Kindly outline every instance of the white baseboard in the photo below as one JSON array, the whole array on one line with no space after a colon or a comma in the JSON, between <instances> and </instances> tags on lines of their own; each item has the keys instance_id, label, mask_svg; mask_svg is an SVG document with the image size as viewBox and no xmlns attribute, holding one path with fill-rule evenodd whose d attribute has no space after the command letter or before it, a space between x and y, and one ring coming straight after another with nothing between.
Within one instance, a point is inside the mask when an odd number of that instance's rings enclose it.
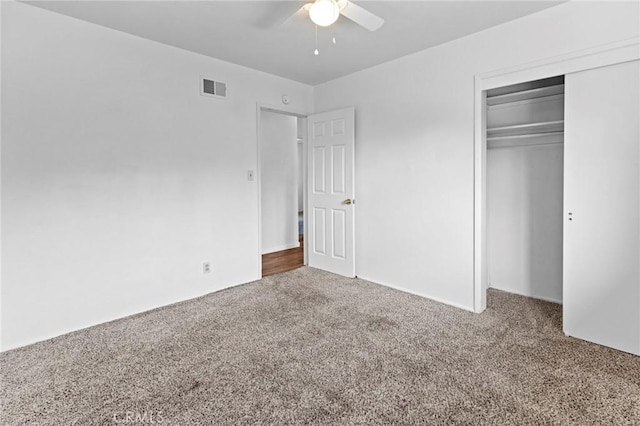
<instances>
[{"instance_id":1,"label":"white baseboard","mask_svg":"<svg viewBox=\"0 0 640 426\"><path fill-rule=\"evenodd\" d=\"M357 277L363 280L404 292L405 293L416 295L433 301L471 312L475 312L474 311L473 307L466 306L436 297L431 296L427 294L409 290L400 286L395 285L382 282L372 279L366 277L361 275L357 275Z\"/></svg>"}]
</instances>

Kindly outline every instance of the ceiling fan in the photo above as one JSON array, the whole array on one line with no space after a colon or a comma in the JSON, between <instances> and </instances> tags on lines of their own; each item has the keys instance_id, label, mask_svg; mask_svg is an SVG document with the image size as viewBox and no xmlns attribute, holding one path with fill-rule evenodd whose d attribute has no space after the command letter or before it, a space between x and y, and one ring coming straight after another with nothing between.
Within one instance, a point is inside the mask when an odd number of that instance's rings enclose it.
<instances>
[{"instance_id":1,"label":"ceiling fan","mask_svg":"<svg viewBox=\"0 0 640 426\"><path fill-rule=\"evenodd\" d=\"M301 15L308 15L311 20L317 25L323 27L329 26L336 22L340 15L342 15L370 31L375 31L383 25L385 20L348 0L315 0L315 1L304 5L288 19Z\"/></svg>"}]
</instances>

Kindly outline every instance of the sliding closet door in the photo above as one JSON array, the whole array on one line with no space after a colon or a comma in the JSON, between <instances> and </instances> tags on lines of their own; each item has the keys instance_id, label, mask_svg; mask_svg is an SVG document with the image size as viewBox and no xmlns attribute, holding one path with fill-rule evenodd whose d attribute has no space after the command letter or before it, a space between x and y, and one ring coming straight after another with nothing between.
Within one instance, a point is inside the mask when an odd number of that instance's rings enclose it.
<instances>
[{"instance_id":1,"label":"sliding closet door","mask_svg":"<svg viewBox=\"0 0 640 426\"><path fill-rule=\"evenodd\" d=\"M640 73L639 60L565 75L565 139L564 252L564 331L568 335L640 355L640 140L639 121Z\"/></svg>"}]
</instances>

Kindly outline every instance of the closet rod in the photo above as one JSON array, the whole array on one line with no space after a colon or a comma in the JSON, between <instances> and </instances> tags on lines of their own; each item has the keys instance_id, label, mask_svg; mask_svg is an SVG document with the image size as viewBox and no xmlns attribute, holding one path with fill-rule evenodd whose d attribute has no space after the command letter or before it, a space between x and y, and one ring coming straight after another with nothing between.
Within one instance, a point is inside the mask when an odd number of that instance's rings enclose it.
<instances>
[{"instance_id":1,"label":"closet rod","mask_svg":"<svg viewBox=\"0 0 640 426\"><path fill-rule=\"evenodd\" d=\"M510 144L488 144L487 149L497 149L518 148L522 148L540 146L563 145L563 142L535 142L537 143L532 143Z\"/></svg>"},{"instance_id":2,"label":"closet rod","mask_svg":"<svg viewBox=\"0 0 640 426\"><path fill-rule=\"evenodd\" d=\"M561 131L557 132L551 132L533 133L517 135L493 136L487 137L487 141L500 140L515 139L534 138L538 137L559 136L563 136L564 132Z\"/></svg>"},{"instance_id":3,"label":"closet rod","mask_svg":"<svg viewBox=\"0 0 640 426\"><path fill-rule=\"evenodd\" d=\"M538 122L506 126L496 127L491 127L487 128L487 133L495 133L512 132L532 130L533 135L533 133L541 133L540 131L536 132L534 130L544 129L548 129L552 131L559 131L561 128L563 131L564 120L558 120L556 121Z\"/></svg>"}]
</instances>

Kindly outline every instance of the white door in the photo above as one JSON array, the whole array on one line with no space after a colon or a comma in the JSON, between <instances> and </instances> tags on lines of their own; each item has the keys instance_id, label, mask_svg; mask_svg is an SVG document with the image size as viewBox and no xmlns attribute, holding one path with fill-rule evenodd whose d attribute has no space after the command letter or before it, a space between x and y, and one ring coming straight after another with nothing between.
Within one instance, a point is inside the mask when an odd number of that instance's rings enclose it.
<instances>
[{"instance_id":1,"label":"white door","mask_svg":"<svg viewBox=\"0 0 640 426\"><path fill-rule=\"evenodd\" d=\"M639 62L635 61L569 74L565 78L565 156L563 313L564 331L568 335L640 355L640 138L639 123L640 71Z\"/></svg>"},{"instance_id":2,"label":"white door","mask_svg":"<svg viewBox=\"0 0 640 426\"><path fill-rule=\"evenodd\" d=\"M349 277L355 277L354 212L354 107L308 116L308 207L307 212L308 224L308 265L314 267Z\"/></svg>"}]
</instances>

